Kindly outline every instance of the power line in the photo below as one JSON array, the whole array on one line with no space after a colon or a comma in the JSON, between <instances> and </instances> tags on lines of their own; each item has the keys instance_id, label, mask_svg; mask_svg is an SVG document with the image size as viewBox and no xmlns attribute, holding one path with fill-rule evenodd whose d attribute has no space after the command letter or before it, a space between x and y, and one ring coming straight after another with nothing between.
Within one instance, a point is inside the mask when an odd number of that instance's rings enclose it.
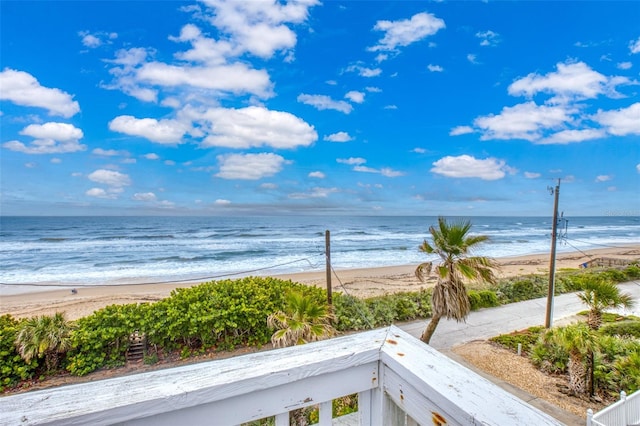
<instances>
[{"instance_id":1,"label":"power line","mask_svg":"<svg viewBox=\"0 0 640 426\"><path fill-rule=\"evenodd\" d=\"M579 240L571 238L572 241L579 242L586 244L604 247L608 248L627 249L632 248L629 246L626 247L622 246L616 246L601 244L590 242L582 240Z\"/></svg>"},{"instance_id":2,"label":"power line","mask_svg":"<svg viewBox=\"0 0 640 426\"><path fill-rule=\"evenodd\" d=\"M335 270L331 264L330 263L331 272L332 270L333 274L336 278L340 284L340 286L350 299L351 300L355 299L355 297L349 294L349 293ZM373 324L369 321L367 317L364 313L360 308L358 304L354 303L354 306L356 310L367 325L372 329L374 328Z\"/></svg>"}]
</instances>

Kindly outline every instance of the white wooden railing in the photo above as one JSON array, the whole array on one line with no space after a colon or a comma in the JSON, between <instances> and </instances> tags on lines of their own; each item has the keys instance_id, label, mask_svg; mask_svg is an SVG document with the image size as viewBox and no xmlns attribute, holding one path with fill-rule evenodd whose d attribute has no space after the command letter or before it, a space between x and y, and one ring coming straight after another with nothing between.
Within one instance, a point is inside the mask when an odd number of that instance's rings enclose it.
<instances>
[{"instance_id":1,"label":"white wooden railing","mask_svg":"<svg viewBox=\"0 0 640 426\"><path fill-rule=\"evenodd\" d=\"M594 414L590 408L587 412L587 426L635 426L640 425L640 390L628 396L622 390L620 400L598 412Z\"/></svg>"},{"instance_id":2,"label":"white wooden railing","mask_svg":"<svg viewBox=\"0 0 640 426\"><path fill-rule=\"evenodd\" d=\"M0 425L66 424L71 425L235 425L275 416L275 425L289 425L289 411L313 405L320 405L320 425L330 425L338 420L331 418L331 400L357 392L359 409L355 424L384 426L399 425L559 425L559 422L436 351L398 328L393 327L375 330L290 348L260 352L228 359L208 362L9 396L0 398Z\"/></svg>"}]
</instances>

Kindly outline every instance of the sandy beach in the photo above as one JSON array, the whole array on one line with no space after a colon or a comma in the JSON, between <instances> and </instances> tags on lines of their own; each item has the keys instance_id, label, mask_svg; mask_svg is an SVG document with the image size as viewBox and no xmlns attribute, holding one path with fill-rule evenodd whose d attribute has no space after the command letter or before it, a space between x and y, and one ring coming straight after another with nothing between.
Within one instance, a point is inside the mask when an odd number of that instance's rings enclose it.
<instances>
[{"instance_id":1,"label":"sandy beach","mask_svg":"<svg viewBox=\"0 0 640 426\"><path fill-rule=\"evenodd\" d=\"M85 287L78 287L76 293L72 293L69 289L33 292L2 296L0 303L0 313L12 315L19 318L65 311L67 319L76 319L90 314L94 311L113 304L152 302L167 297L173 289L180 287L189 287L199 283L144 284L131 284ZM344 292L357 297L367 297L405 291L414 291L427 287L430 283L422 283L415 278L414 272L417 265L401 265L396 266L360 269L337 270L332 276L332 288L334 292ZM621 248L608 248L577 252L565 252L557 254L556 263L556 271L579 268L584 263L597 258L610 258L626 260L640 260L640 244ZM540 254L496 259L500 265L499 277L509 277L538 273L549 273L549 254ZM326 286L326 270L283 275L277 277L311 285Z\"/></svg>"}]
</instances>

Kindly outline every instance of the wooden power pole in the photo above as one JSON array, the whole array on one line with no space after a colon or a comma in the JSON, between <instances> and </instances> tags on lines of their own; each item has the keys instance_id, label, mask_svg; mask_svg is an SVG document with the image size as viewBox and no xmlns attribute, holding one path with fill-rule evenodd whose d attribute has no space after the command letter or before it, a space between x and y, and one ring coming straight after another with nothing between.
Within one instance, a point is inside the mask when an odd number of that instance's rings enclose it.
<instances>
[{"instance_id":1,"label":"wooden power pole","mask_svg":"<svg viewBox=\"0 0 640 426\"><path fill-rule=\"evenodd\" d=\"M552 190L555 197L554 200L554 207L552 227L550 263L548 291L546 313L545 328L551 328L553 321L553 304L555 288L555 273L556 251L558 217L558 207L560 187L560 179L558 179L557 185Z\"/></svg>"},{"instance_id":2,"label":"wooden power pole","mask_svg":"<svg viewBox=\"0 0 640 426\"><path fill-rule=\"evenodd\" d=\"M332 306L332 295L331 268L330 245L330 231L326 229L325 234L325 242L326 264L326 275L327 297L328 306Z\"/></svg>"}]
</instances>

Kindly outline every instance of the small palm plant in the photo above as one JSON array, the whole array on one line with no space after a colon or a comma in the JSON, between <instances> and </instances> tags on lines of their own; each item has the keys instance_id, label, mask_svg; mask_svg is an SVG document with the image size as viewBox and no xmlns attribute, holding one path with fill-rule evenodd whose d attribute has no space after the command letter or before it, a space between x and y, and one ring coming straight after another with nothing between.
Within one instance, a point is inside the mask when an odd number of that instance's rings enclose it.
<instances>
[{"instance_id":1,"label":"small palm plant","mask_svg":"<svg viewBox=\"0 0 640 426\"><path fill-rule=\"evenodd\" d=\"M556 344L563 348L569 355L568 370L568 386L570 391L577 395L588 394L593 396L594 392L593 372L594 374L594 355L597 345L593 330L584 323L578 323L572 325L557 329L553 333L550 337L551 342Z\"/></svg>"},{"instance_id":2,"label":"small palm plant","mask_svg":"<svg viewBox=\"0 0 640 426\"><path fill-rule=\"evenodd\" d=\"M319 303L311 297L297 292L291 292L286 295L285 302L285 311L279 311L268 316L267 321L268 328L277 329L272 336L271 341L275 347L282 347L302 344L322 339L334 335L335 331L331 324L333 316L327 309L327 307Z\"/></svg>"},{"instance_id":3,"label":"small palm plant","mask_svg":"<svg viewBox=\"0 0 640 426\"><path fill-rule=\"evenodd\" d=\"M438 280L433 290L432 297L432 318L422 335L421 340L428 344L441 318L454 319L464 322L471 309L467 290L465 286L465 282L476 282L495 283L496 279L494 272L498 265L490 258L481 256L471 256L471 251L480 244L488 240L488 236L478 235L468 235L472 224L468 221L448 224L445 218L438 217L438 227L431 226L429 229L433 242L429 243L425 240L419 248L423 253L439 255L442 263L435 268ZM417 266L415 276L424 283L434 267L430 261Z\"/></svg>"},{"instance_id":4,"label":"small palm plant","mask_svg":"<svg viewBox=\"0 0 640 426\"><path fill-rule=\"evenodd\" d=\"M635 303L631 295L626 293L621 293L617 285L603 278L597 277L587 282L584 286L583 292L578 294L579 299L589 307L589 312L587 322L592 330L598 330L602 323L602 315L605 310L619 308L628 308L633 307Z\"/></svg>"},{"instance_id":5,"label":"small palm plant","mask_svg":"<svg viewBox=\"0 0 640 426\"><path fill-rule=\"evenodd\" d=\"M71 342L70 335L73 328L72 324L65 319L64 313L57 312L54 316L49 316L45 315L32 317L23 321L19 326L18 332L16 336L16 345L18 352L23 359L28 363L34 358L44 357L47 371L54 371L58 366L61 355L71 348Z\"/></svg>"}]
</instances>

